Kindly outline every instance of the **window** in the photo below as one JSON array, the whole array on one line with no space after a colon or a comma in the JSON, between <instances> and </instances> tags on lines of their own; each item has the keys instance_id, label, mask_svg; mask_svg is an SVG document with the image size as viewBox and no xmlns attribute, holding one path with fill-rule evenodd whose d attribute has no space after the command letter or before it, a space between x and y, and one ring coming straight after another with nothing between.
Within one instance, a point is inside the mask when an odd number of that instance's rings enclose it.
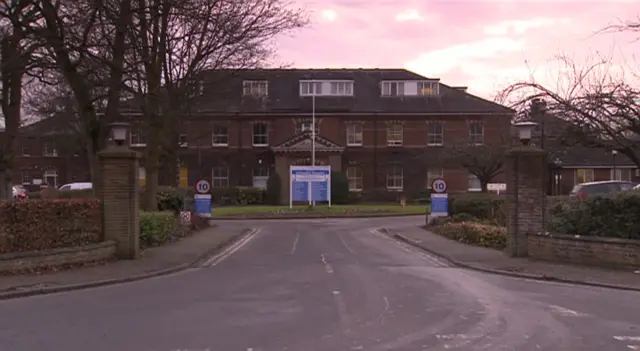
<instances>
[{"instance_id":1,"label":"window","mask_svg":"<svg viewBox=\"0 0 640 351\"><path fill-rule=\"evenodd\" d=\"M25 138L22 142L22 156L30 156L30 148L29 148L31 140Z\"/></svg>"},{"instance_id":2,"label":"window","mask_svg":"<svg viewBox=\"0 0 640 351\"><path fill-rule=\"evenodd\" d=\"M143 187L144 186L146 185L146 171L145 167L141 166L138 169L138 179L139 185Z\"/></svg>"},{"instance_id":3,"label":"window","mask_svg":"<svg viewBox=\"0 0 640 351\"><path fill-rule=\"evenodd\" d=\"M253 170L253 186L254 188L265 189L267 188L267 184L269 176L269 168L267 167L258 167Z\"/></svg>"},{"instance_id":4,"label":"window","mask_svg":"<svg viewBox=\"0 0 640 351\"><path fill-rule=\"evenodd\" d=\"M382 84L382 90L381 95L384 96L403 96L404 94L404 82L392 81L383 81Z\"/></svg>"},{"instance_id":5,"label":"window","mask_svg":"<svg viewBox=\"0 0 640 351\"><path fill-rule=\"evenodd\" d=\"M248 96L268 96L268 82L264 80L260 81L243 81L243 95Z\"/></svg>"},{"instance_id":6,"label":"window","mask_svg":"<svg viewBox=\"0 0 640 351\"><path fill-rule=\"evenodd\" d=\"M349 187L349 191L363 191L363 170L359 167L347 167L347 175Z\"/></svg>"},{"instance_id":7,"label":"window","mask_svg":"<svg viewBox=\"0 0 640 351\"><path fill-rule=\"evenodd\" d=\"M312 81L300 81L300 96L305 96L322 95L322 82Z\"/></svg>"},{"instance_id":8,"label":"window","mask_svg":"<svg viewBox=\"0 0 640 351\"><path fill-rule=\"evenodd\" d=\"M387 171L387 189L390 190L401 191L403 188L403 169L398 166L392 166Z\"/></svg>"},{"instance_id":9,"label":"window","mask_svg":"<svg viewBox=\"0 0 640 351\"><path fill-rule=\"evenodd\" d=\"M214 167L212 170L212 187L215 188L228 188L229 186L229 173L228 168L224 167Z\"/></svg>"},{"instance_id":10,"label":"window","mask_svg":"<svg viewBox=\"0 0 640 351\"><path fill-rule=\"evenodd\" d=\"M268 146L268 127L266 123L255 123L253 126L253 145L256 146Z\"/></svg>"},{"instance_id":11,"label":"window","mask_svg":"<svg viewBox=\"0 0 640 351\"><path fill-rule=\"evenodd\" d=\"M611 169L611 179L614 180L627 181L631 181L633 177L633 170L628 168L616 168L615 170Z\"/></svg>"},{"instance_id":12,"label":"window","mask_svg":"<svg viewBox=\"0 0 640 351\"><path fill-rule=\"evenodd\" d=\"M31 184L33 179L32 175L30 171L31 170L22 170L21 175L21 180L22 184Z\"/></svg>"},{"instance_id":13,"label":"window","mask_svg":"<svg viewBox=\"0 0 640 351\"><path fill-rule=\"evenodd\" d=\"M215 125L213 129L212 136L212 146L228 146L228 127L223 125Z\"/></svg>"},{"instance_id":14,"label":"window","mask_svg":"<svg viewBox=\"0 0 640 351\"><path fill-rule=\"evenodd\" d=\"M593 182L594 180L594 170L592 169L576 169L575 174L574 184L577 184L589 182Z\"/></svg>"},{"instance_id":15,"label":"window","mask_svg":"<svg viewBox=\"0 0 640 351\"><path fill-rule=\"evenodd\" d=\"M443 123L428 123L427 142L427 146L443 146Z\"/></svg>"},{"instance_id":16,"label":"window","mask_svg":"<svg viewBox=\"0 0 640 351\"><path fill-rule=\"evenodd\" d=\"M130 142L131 146L145 146L146 142L140 128L132 128L130 131Z\"/></svg>"},{"instance_id":17,"label":"window","mask_svg":"<svg viewBox=\"0 0 640 351\"><path fill-rule=\"evenodd\" d=\"M190 80L187 87L188 95L191 99L192 98L203 94L204 86L204 82L200 80Z\"/></svg>"},{"instance_id":18,"label":"window","mask_svg":"<svg viewBox=\"0 0 640 351\"><path fill-rule=\"evenodd\" d=\"M428 169L427 174L427 183L426 187L431 189L431 186L434 180L439 178L443 178L443 169L441 168L436 168L432 169Z\"/></svg>"},{"instance_id":19,"label":"window","mask_svg":"<svg viewBox=\"0 0 640 351\"><path fill-rule=\"evenodd\" d=\"M348 124L347 127L347 145L350 146L362 146L363 144L363 128L361 124Z\"/></svg>"},{"instance_id":20,"label":"window","mask_svg":"<svg viewBox=\"0 0 640 351\"><path fill-rule=\"evenodd\" d=\"M468 190L471 191L480 191L482 190L481 183L479 179L476 175L469 173L468 178Z\"/></svg>"},{"instance_id":21,"label":"window","mask_svg":"<svg viewBox=\"0 0 640 351\"><path fill-rule=\"evenodd\" d=\"M178 139L178 143L180 147L187 147L188 145L188 143L187 134L179 134Z\"/></svg>"},{"instance_id":22,"label":"window","mask_svg":"<svg viewBox=\"0 0 640 351\"><path fill-rule=\"evenodd\" d=\"M58 155L56 146L55 145L53 142L45 142L43 145L43 155L46 156L50 157L54 157Z\"/></svg>"},{"instance_id":23,"label":"window","mask_svg":"<svg viewBox=\"0 0 640 351\"><path fill-rule=\"evenodd\" d=\"M312 131L312 124L313 124L311 120L307 121L304 121L296 123L295 130L295 134L298 134L309 131ZM318 124L316 121L315 128L315 133L319 135L319 131Z\"/></svg>"},{"instance_id":24,"label":"window","mask_svg":"<svg viewBox=\"0 0 640 351\"><path fill-rule=\"evenodd\" d=\"M437 95L439 94L439 82L422 81L418 83L418 95L426 96Z\"/></svg>"},{"instance_id":25,"label":"window","mask_svg":"<svg viewBox=\"0 0 640 351\"><path fill-rule=\"evenodd\" d=\"M339 96L352 96L353 94L353 82L351 81L341 81L337 82L330 82L330 95Z\"/></svg>"},{"instance_id":26,"label":"window","mask_svg":"<svg viewBox=\"0 0 640 351\"><path fill-rule=\"evenodd\" d=\"M482 145L484 140L484 132L483 125L481 122L477 122L473 121L475 122L470 122L469 127L469 133L470 141L471 145Z\"/></svg>"},{"instance_id":27,"label":"window","mask_svg":"<svg viewBox=\"0 0 640 351\"><path fill-rule=\"evenodd\" d=\"M389 146L401 146L403 143L403 126L400 124L391 124L387 126L387 142Z\"/></svg>"},{"instance_id":28,"label":"window","mask_svg":"<svg viewBox=\"0 0 640 351\"><path fill-rule=\"evenodd\" d=\"M55 188L57 188L57 171L55 170L47 170L44 172L43 181L49 186Z\"/></svg>"}]
</instances>

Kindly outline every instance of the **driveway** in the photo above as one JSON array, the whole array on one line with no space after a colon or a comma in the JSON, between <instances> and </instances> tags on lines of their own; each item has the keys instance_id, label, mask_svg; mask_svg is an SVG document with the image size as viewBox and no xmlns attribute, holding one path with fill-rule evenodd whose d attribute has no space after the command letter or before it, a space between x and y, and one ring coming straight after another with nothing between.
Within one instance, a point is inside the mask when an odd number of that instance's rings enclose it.
<instances>
[{"instance_id":1,"label":"driveway","mask_svg":"<svg viewBox=\"0 0 640 351\"><path fill-rule=\"evenodd\" d=\"M470 350L608 350L640 350L640 293L535 281L492 275L451 267L446 263L376 232L374 228L417 225L422 219L408 218L310 220L242 222L261 230L217 259L207 260L198 268L169 276L132 283L64 293L0 301L0 349L15 351L47 350L192 351L316 351L361 350L365 351ZM233 221L220 226L238 226Z\"/></svg>"}]
</instances>

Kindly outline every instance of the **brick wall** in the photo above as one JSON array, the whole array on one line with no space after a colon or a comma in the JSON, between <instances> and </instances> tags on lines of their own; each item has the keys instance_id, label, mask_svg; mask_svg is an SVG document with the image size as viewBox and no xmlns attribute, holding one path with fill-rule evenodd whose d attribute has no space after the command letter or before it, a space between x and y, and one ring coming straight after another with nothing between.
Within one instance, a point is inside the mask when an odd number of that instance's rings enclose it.
<instances>
[{"instance_id":1,"label":"brick wall","mask_svg":"<svg viewBox=\"0 0 640 351\"><path fill-rule=\"evenodd\" d=\"M636 268L640 267L640 242L636 240L630 240L614 238L584 237L578 237L567 235L553 235L529 234L527 238L528 252L530 257L543 260L556 261L586 265L608 266L615 267L629 267Z\"/></svg>"},{"instance_id":2,"label":"brick wall","mask_svg":"<svg viewBox=\"0 0 640 351\"><path fill-rule=\"evenodd\" d=\"M81 246L40 251L22 252L0 254L0 272L16 272L27 271L41 268L45 268L99 261L109 259L115 255L116 243L112 241L98 243Z\"/></svg>"}]
</instances>

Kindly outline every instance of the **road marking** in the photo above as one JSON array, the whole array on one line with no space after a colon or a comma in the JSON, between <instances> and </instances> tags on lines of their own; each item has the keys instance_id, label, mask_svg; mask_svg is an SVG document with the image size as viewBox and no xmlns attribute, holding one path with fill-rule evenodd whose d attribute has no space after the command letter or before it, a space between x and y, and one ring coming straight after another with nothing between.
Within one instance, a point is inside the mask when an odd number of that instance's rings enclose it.
<instances>
[{"instance_id":1,"label":"road marking","mask_svg":"<svg viewBox=\"0 0 640 351\"><path fill-rule=\"evenodd\" d=\"M321 254L321 259L323 263L325 265L325 269L329 275L333 273L333 270L329 263L327 261L324 255L325 254Z\"/></svg>"},{"instance_id":2,"label":"road marking","mask_svg":"<svg viewBox=\"0 0 640 351\"><path fill-rule=\"evenodd\" d=\"M577 311L576 311L559 306L555 305L549 305L550 308L557 313L564 316L581 317L587 316L588 315Z\"/></svg>"},{"instance_id":3,"label":"road marking","mask_svg":"<svg viewBox=\"0 0 640 351\"><path fill-rule=\"evenodd\" d=\"M628 348L632 350L640 350L640 346L634 345L627 345L627 349Z\"/></svg>"},{"instance_id":4,"label":"road marking","mask_svg":"<svg viewBox=\"0 0 640 351\"><path fill-rule=\"evenodd\" d=\"M640 336L614 336L613 338L619 341L640 341Z\"/></svg>"},{"instance_id":5,"label":"road marking","mask_svg":"<svg viewBox=\"0 0 640 351\"><path fill-rule=\"evenodd\" d=\"M351 254L355 254L355 251L352 250L349 245L347 245L342 236L340 233L337 233L338 236L343 244Z\"/></svg>"},{"instance_id":6,"label":"road marking","mask_svg":"<svg viewBox=\"0 0 640 351\"><path fill-rule=\"evenodd\" d=\"M293 248L292 246L291 254L295 254L294 253L296 249L299 238L299 232L297 232L296 235L295 239L293 243Z\"/></svg>"},{"instance_id":7,"label":"road marking","mask_svg":"<svg viewBox=\"0 0 640 351\"><path fill-rule=\"evenodd\" d=\"M247 235L243 238L232 245L220 253L212 257L204 262L203 266L208 267L214 267L221 262L236 252L249 242L254 237L261 231L261 227L257 229L254 229Z\"/></svg>"},{"instance_id":8,"label":"road marking","mask_svg":"<svg viewBox=\"0 0 640 351\"><path fill-rule=\"evenodd\" d=\"M383 297L385 304L385 306L383 310L376 320L377 321L379 321L382 326L384 323L384 316L388 311L390 306L389 303L387 296Z\"/></svg>"}]
</instances>

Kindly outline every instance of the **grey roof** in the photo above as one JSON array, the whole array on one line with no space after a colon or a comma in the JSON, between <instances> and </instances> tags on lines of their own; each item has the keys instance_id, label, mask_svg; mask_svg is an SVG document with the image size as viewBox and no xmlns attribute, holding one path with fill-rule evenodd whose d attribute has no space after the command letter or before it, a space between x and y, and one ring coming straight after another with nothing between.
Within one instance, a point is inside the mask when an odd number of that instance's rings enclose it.
<instances>
[{"instance_id":1,"label":"grey roof","mask_svg":"<svg viewBox=\"0 0 640 351\"><path fill-rule=\"evenodd\" d=\"M312 109L312 97L299 97L299 81L315 79L320 80L354 80L354 96L344 97L336 97L316 96L315 101L315 112L320 113L468 113L507 114L511 115L514 111L504 106L468 93L460 88L454 88L441 83L439 96L422 96L380 97L380 81L387 80L422 81L426 80L436 81L440 79L430 79L404 69L248 69L231 71L227 70L215 70L203 72L200 77L204 82L204 91L202 95L193 99L190 109L195 112L228 113L310 113ZM243 96L243 87L241 83L245 80L268 80L268 97Z\"/></svg>"}]
</instances>

